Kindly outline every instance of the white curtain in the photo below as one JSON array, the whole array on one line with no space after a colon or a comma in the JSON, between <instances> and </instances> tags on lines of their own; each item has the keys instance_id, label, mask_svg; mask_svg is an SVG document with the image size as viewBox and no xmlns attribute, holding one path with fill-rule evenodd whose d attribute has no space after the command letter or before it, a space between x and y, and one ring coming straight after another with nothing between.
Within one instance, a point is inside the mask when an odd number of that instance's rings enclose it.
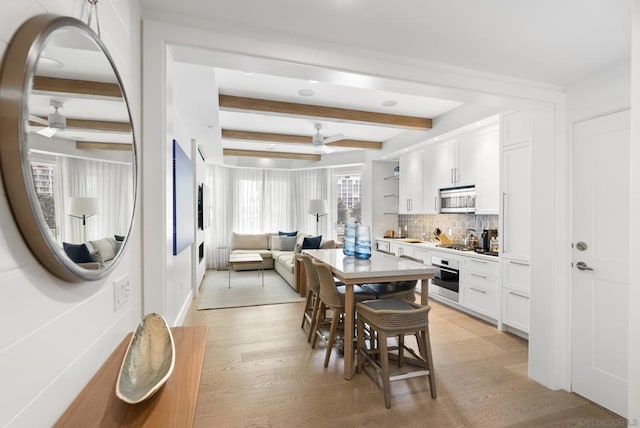
<instances>
[{"instance_id":1,"label":"white curtain","mask_svg":"<svg viewBox=\"0 0 640 428\"><path fill-rule=\"evenodd\" d=\"M56 189L56 210L58 223L62 225L61 238L64 242L82 243L83 231L82 220L67 215L67 211L70 197L94 197L98 199L98 213L86 220L86 241L99 239L115 235L125 235L129 228L133 207L134 196L133 173L131 165L64 157L58 157L57 161L59 184Z\"/></svg>"},{"instance_id":2,"label":"white curtain","mask_svg":"<svg viewBox=\"0 0 640 428\"><path fill-rule=\"evenodd\" d=\"M231 232L246 233L258 233L297 230L308 233L316 233L316 224L315 217L308 213L309 199L326 199L331 212L333 206L332 201L328 200L328 174L326 169L294 171L231 168L209 165L206 174L206 182L211 192L212 216L211 226L206 232L205 237L207 250L207 268L215 268L227 266ZM319 230L321 235L327 229L329 216L320 217Z\"/></svg>"}]
</instances>

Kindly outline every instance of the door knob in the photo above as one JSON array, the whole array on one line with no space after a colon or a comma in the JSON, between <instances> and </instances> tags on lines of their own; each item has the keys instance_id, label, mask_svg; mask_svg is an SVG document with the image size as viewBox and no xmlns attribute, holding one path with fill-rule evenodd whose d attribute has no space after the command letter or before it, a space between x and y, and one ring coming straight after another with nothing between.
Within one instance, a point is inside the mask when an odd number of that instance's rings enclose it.
<instances>
[{"instance_id":1,"label":"door knob","mask_svg":"<svg viewBox=\"0 0 640 428\"><path fill-rule=\"evenodd\" d=\"M594 269L590 267L584 262L577 262L576 266L578 270L583 271L593 271Z\"/></svg>"}]
</instances>

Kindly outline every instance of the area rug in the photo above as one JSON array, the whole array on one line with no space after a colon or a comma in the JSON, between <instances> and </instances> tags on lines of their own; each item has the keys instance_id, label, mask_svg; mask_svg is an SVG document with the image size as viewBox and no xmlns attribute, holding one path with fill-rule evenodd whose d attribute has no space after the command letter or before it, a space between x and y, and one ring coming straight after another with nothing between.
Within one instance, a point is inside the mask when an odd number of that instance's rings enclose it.
<instances>
[{"instance_id":1,"label":"area rug","mask_svg":"<svg viewBox=\"0 0 640 428\"><path fill-rule=\"evenodd\" d=\"M207 270L205 281L202 287L197 309L202 310L238 307L267 305L298 302L305 300L290 287L286 281L274 270L264 270L264 287L263 289L259 271L231 271L231 288L228 288L229 282L229 271Z\"/></svg>"}]
</instances>

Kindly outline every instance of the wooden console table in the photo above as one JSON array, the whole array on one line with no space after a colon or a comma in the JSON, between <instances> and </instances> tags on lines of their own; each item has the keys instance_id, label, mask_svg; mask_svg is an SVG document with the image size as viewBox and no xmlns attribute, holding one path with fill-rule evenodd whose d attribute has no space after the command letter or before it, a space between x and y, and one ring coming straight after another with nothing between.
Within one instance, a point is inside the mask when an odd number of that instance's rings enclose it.
<instances>
[{"instance_id":1,"label":"wooden console table","mask_svg":"<svg viewBox=\"0 0 640 428\"><path fill-rule=\"evenodd\" d=\"M171 329L174 339L176 354L174 370L164 386L150 398L138 404L128 404L116 397L115 388L118 374L132 333L128 334L56 423L57 427L191 427L194 422L201 372L203 364L207 333L207 326L175 327Z\"/></svg>"}]
</instances>

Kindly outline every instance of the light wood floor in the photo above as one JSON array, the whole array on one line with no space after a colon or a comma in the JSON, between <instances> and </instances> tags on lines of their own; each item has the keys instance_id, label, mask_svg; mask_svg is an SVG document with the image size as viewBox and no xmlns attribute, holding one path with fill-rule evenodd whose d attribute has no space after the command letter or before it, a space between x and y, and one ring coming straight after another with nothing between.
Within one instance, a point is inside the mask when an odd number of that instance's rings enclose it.
<instances>
[{"instance_id":1,"label":"light wood floor","mask_svg":"<svg viewBox=\"0 0 640 428\"><path fill-rule=\"evenodd\" d=\"M306 341L306 333L299 328L303 303L295 303L254 307L198 311L194 301L184 325L208 325L208 339L197 407L196 427L501 427L627 426L623 420L581 397L564 391L551 391L527 378L527 342L515 336L499 332L493 326L434 302L430 316L430 328L437 382L438 399L431 400L426 377L392 382L392 409L385 409L381 391L367 375L357 375L350 382L342 379L342 360L334 351L328 370L322 368L325 348L322 343L313 351Z\"/></svg>"}]
</instances>

